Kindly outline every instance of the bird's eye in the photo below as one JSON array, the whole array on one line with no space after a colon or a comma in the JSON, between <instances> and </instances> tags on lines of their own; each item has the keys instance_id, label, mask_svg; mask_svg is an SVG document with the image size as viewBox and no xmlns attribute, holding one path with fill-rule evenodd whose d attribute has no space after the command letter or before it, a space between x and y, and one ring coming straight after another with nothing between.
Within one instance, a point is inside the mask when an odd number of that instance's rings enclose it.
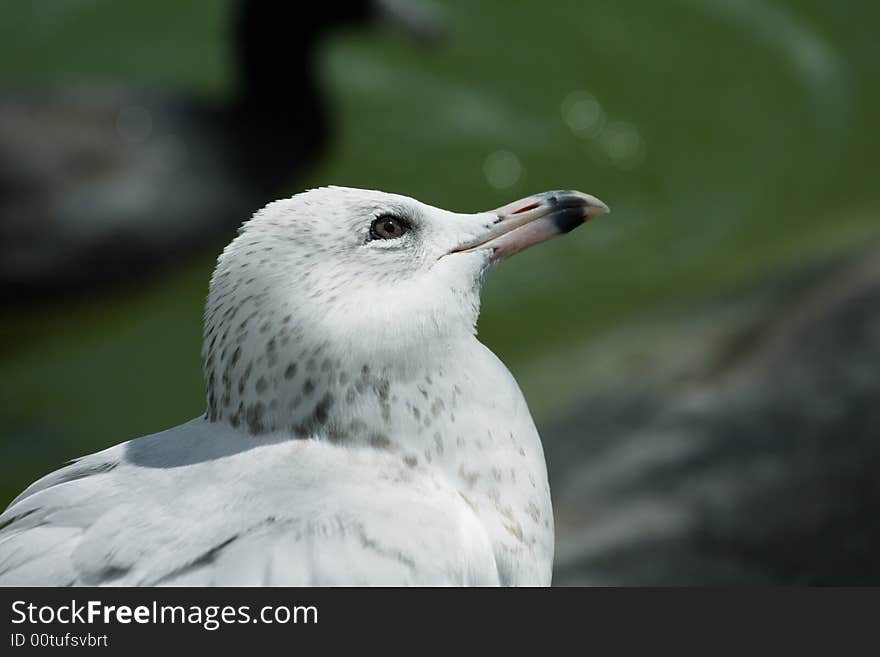
<instances>
[{"instance_id":1,"label":"bird's eye","mask_svg":"<svg viewBox=\"0 0 880 657\"><path fill-rule=\"evenodd\" d=\"M370 237L373 239L394 239L403 236L410 228L409 224L405 221L397 217L390 215L383 215L372 222L370 228Z\"/></svg>"}]
</instances>

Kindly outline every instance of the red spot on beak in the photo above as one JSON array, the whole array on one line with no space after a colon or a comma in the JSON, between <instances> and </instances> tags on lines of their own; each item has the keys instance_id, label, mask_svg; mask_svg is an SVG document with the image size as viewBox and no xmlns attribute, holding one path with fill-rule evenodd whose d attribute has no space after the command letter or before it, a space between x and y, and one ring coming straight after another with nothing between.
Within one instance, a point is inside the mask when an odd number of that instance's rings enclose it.
<instances>
[{"instance_id":1,"label":"red spot on beak","mask_svg":"<svg viewBox=\"0 0 880 657\"><path fill-rule=\"evenodd\" d=\"M534 202L523 207L512 212L513 215L524 213L536 208L540 206L540 202Z\"/></svg>"}]
</instances>

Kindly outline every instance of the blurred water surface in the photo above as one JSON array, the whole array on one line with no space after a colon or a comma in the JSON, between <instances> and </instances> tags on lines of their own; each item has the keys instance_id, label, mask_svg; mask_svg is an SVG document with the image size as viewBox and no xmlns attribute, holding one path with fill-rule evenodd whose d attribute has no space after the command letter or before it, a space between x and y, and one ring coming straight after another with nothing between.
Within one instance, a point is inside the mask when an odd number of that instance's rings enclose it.
<instances>
[{"instance_id":1,"label":"blurred water surface","mask_svg":"<svg viewBox=\"0 0 880 657\"><path fill-rule=\"evenodd\" d=\"M570 187L594 193L610 205L614 212L572 235L525 253L499 270L487 286L479 335L518 374L625 326L676 309L718 298L751 283L841 254L880 236L876 117L880 111L878 7L874 1L764 0L603 0L518 3L456 0L441 3L451 30L445 45L420 50L393 33L355 31L328 40L320 61L336 129L329 155L306 179L290 181L289 192L324 183L379 188L459 211L483 210L536 191ZM11 499L25 484L69 458L185 421L204 410L200 354L202 305L220 242L180 269L145 284L70 302L3 310L0 328L0 501ZM180 86L218 97L229 92L229 46L224 34L227 4L218 2L69 0L51 3L4 3L0 9L0 78L5 89L70 80L107 80ZM586 364L564 357L551 378L518 377L539 423L575 393L569 384Z\"/></svg>"}]
</instances>

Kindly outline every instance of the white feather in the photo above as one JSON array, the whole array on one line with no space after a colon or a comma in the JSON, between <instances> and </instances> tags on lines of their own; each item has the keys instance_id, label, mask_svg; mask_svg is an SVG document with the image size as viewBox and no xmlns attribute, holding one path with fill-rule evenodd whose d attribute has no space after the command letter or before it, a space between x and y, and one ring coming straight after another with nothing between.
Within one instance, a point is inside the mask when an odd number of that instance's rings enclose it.
<instances>
[{"instance_id":1,"label":"white feather","mask_svg":"<svg viewBox=\"0 0 880 657\"><path fill-rule=\"evenodd\" d=\"M524 400L510 373L474 336L480 282L488 261L483 253L439 257L489 224L489 216L452 214L395 195L334 188L310 192L269 206L255 217L220 258L208 302L205 351L209 406L205 417L85 457L34 483L0 516L0 585L438 585L549 584L553 551L552 513L542 448ZM365 230L379 212L405 213L415 228L407 243L372 245L364 241Z\"/></svg>"}]
</instances>

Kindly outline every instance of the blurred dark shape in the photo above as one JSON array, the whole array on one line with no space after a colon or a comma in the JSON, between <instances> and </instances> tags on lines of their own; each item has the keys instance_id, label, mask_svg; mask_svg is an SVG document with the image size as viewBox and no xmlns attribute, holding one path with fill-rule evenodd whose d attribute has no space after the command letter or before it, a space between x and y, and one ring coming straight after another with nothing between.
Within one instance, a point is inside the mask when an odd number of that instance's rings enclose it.
<instances>
[{"instance_id":1,"label":"blurred dark shape","mask_svg":"<svg viewBox=\"0 0 880 657\"><path fill-rule=\"evenodd\" d=\"M11 302L65 295L132 279L175 261L212 241L227 241L234 229L319 157L328 141L330 121L313 63L320 40L331 30L390 17L418 38L433 39L439 35L439 21L416 6L394 0L357 0L311 3L249 1L237 5L233 27L238 87L229 103L215 103L183 93L164 93L154 90L80 85L61 89L35 90L5 97L0 102L0 299Z\"/></svg>"},{"instance_id":2,"label":"blurred dark shape","mask_svg":"<svg viewBox=\"0 0 880 657\"><path fill-rule=\"evenodd\" d=\"M880 252L814 284L797 302L778 304L774 316L755 318L752 332L710 377L683 388L675 380L666 381L671 392L646 395L593 399L559 425L547 450L561 534L555 584L666 585L800 584L819 585L880 585L880 349Z\"/></svg>"}]
</instances>

